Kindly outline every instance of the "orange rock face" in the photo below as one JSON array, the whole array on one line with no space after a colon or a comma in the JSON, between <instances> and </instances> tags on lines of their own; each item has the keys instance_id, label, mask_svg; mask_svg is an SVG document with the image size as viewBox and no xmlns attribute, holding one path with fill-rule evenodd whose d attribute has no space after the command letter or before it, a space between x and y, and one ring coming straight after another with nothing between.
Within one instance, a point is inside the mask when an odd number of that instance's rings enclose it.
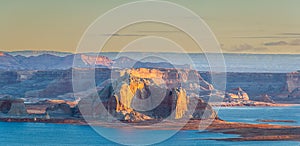
<instances>
[{"instance_id":1,"label":"orange rock face","mask_svg":"<svg viewBox=\"0 0 300 146\"><path fill-rule=\"evenodd\" d=\"M232 100L236 99L241 100L249 100L249 97L247 93L240 88L236 88L234 89L233 89L229 92L231 93L227 93L226 98L228 98L228 100Z\"/></svg>"},{"instance_id":2,"label":"orange rock face","mask_svg":"<svg viewBox=\"0 0 300 146\"><path fill-rule=\"evenodd\" d=\"M188 98L186 94L186 91L184 89L180 89L180 91L176 93L177 98L176 109L175 115L175 119L179 119L183 117L184 115L188 110Z\"/></svg>"},{"instance_id":3,"label":"orange rock face","mask_svg":"<svg viewBox=\"0 0 300 146\"><path fill-rule=\"evenodd\" d=\"M137 90L132 90L130 87L133 85L128 86L127 84L122 84L120 89L119 94L115 95L116 101L116 111L119 112L123 110L132 111L130 108L131 108L131 104L134 94L136 91Z\"/></svg>"},{"instance_id":4,"label":"orange rock face","mask_svg":"<svg viewBox=\"0 0 300 146\"><path fill-rule=\"evenodd\" d=\"M200 100L197 96L200 85L199 84L203 79L195 72L183 70L178 71L169 69L165 70L138 68L140 69L131 69L123 70L119 77L114 77L115 80L110 84L108 84L99 91L100 101L102 101L96 104L100 105L103 104L105 108L98 111L93 110L89 112L96 112L96 114L90 114L100 116L106 115L110 115L117 118L117 119L129 121L141 121L149 119L159 119L163 118L177 119L181 119L185 117L193 117L198 119L202 118L202 116L209 105ZM201 87L208 90L212 87L206 83L202 82L205 86ZM189 95L193 92L196 97L192 97L192 103ZM214 115L206 115L205 118L214 118ZM212 112L207 112L210 114L214 114L213 109L208 108ZM98 107L94 102L92 106ZM104 113L103 111L107 111L109 113ZM193 84L193 88L189 86ZM90 100L95 102L95 99Z\"/></svg>"}]
</instances>

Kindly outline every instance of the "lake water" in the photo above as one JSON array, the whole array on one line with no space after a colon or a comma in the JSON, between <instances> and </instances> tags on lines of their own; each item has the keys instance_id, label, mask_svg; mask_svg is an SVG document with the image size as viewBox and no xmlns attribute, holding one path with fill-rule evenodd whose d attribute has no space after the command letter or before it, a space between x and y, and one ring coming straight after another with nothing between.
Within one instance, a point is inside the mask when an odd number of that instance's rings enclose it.
<instances>
[{"instance_id":1,"label":"lake water","mask_svg":"<svg viewBox=\"0 0 300 146\"><path fill-rule=\"evenodd\" d=\"M0 122L0 145L117 145L117 144L106 139L101 136L90 127L81 125L57 124L33 123L10 123ZM299 125L300 121L299 111L300 107L269 107L265 108L261 107L231 107L229 108L221 108L219 111L220 118L230 121L236 121L252 123L257 123L256 119L296 120L298 123L276 123L279 124L290 124ZM231 145L286 145L293 146L300 145L300 142L284 141L272 141L258 142L254 141L246 142L229 142L209 140L202 140L200 139L215 138L238 137L235 135L229 135L214 133L210 133L204 132L200 133L196 130L189 130L187 131L180 131L172 137L156 145L218 145L222 146ZM141 130L139 131L127 129L118 129L98 127L99 128L107 133L117 133L114 137L121 138L130 135L132 139L126 139L127 143L132 143L134 141L147 142L142 137L152 134L159 137L173 131L159 130Z\"/></svg>"},{"instance_id":2,"label":"lake water","mask_svg":"<svg viewBox=\"0 0 300 146\"><path fill-rule=\"evenodd\" d=\"M296 125L300 126L300 106L292 106L288 107L228 107L221 107L219 110L218 114L223 120L235 122L257 123L265 123L257 121L258 119L267 120L289 120L296 121L296 123L280 122L272 122L268 124L288 125Z\"/></svg>"}]
</instances>

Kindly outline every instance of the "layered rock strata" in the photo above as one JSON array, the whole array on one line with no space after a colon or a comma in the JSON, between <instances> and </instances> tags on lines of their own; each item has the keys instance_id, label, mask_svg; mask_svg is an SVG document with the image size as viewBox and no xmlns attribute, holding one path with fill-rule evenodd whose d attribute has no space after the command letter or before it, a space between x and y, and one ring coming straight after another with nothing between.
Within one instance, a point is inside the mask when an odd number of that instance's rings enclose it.
<instances>
[{"instance_id":1,"label":"layered rock strata","mask_svg":"<svg viewBox=\"0 0 300 146\"><path fill-rule=\"evenodd\" d=\"M79 103L80 110L85 115L104 118L111 116L120 120L133 121L140 121L152 119L171 119L194 118L198 119L205 118L215 118L216 114L209 105L199 98L199 93L203 90L211 90L213 87L203 80L196 71L189 70L161 69L163 70L139 68L140 69L127 69L120 73L118 77L116 76L114 81L106 85L99 91L98 95L93 95L81 100Z\"/></svg>"}]
</instances>

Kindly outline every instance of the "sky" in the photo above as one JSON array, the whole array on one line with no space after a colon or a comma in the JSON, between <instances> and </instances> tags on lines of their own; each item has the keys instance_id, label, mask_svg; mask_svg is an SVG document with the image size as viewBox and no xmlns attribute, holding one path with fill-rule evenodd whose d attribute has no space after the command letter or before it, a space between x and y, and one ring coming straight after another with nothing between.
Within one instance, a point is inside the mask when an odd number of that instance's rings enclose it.
<instances>
[{"instance_id":1,"label":"sky","mask_svg":"<svg viewBox=\"0 0 300 146\"><path fill-rule=\"evenodd\" d=\"M299 0L191 0L187 1L179 0L168 0L189 9L198 15L206 22L213 32L220 43L224 53L245 53L268 54L300 54L300 17ZM122 4L130 2L135 2L133 0L52 0L0 0L0 51L38 50L60 51L67 52L75 52L80 39L89 25L106 12ZM138 24L138 25L122 29L118 35L113 35L111 40L113 45L106 48L105 51L118 51L117 47L121 47L120 42L129 43L133 36L128 34L134 30L138 32L134 34L137 38L145 35L145 32L137 31L140 28L147 30L149 29L154 32L155 28L159 28L160 34L164 33L161 37L166 36L181 39L179 33L167 32L176 28L161 26L158 24L151 25L147 24ZM186 41L186 48L187 52L198 52L199 50L192 46L193 42ZM178 17L178 20L185 21L184 18ZM160 47L154 51L162 51Z\"/></svg>"}]
</instances>

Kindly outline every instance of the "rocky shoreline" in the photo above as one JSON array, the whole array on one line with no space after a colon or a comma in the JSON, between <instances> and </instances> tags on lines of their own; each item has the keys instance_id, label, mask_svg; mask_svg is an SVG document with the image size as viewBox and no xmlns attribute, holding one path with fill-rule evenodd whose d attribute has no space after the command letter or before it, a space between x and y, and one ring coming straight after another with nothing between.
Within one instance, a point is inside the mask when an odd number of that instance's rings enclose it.
<instances>
[{"instance_id":1,"label":"rocky shoreline","mask_svg":"<svg viewBox=\"0 0 300 146\"><path fill-rule=\"evenodd\" d=\"M190 120L186 123L184 127L179 126L183 124L181 120L171 121L164 121L159 123L155 120L151 120L142 122L132 122L122 121L122 124L117 124L112 122L96 121L91 121L88 124L85 120L76 118L58 119L31 118L25 118L23 117L19 118L15 117L10 118L0 118L0 122L21 122L44 123L69 124L84 125L98 126L112 128L136 129L155 130L175 130L181 128L181 130L199 130L199 134L206 132L220 133L229 134L235 134L240 136L237 138L211 139L204 139L207 140L232 141L300 141L300 126L287 126L264 124L251 124L235 122L227 122L219 119L213 120ZM198 125L208 125L203 128ZM203 138L198 140L204 140Z\"/></svg>"},{"instance_id":2,"label":"rocky shoreline","mask_svg":"<svg viewBox=\"0 0 300 146\"><path fill-rule=\"evenodd\" d=\"M210 140L234 141L300 141L300 127L298 126L282 126L278 125L260 124L251 124L241 123L225 122L224 120L224 123L219 123L219 127L215 125L210 127L213 128L208 131L227 134L236 134L240 136L241 137L235 138L213 139Z\"/></svg>"},{"instance_id":3,"label":"rocky shoreline","mask_svg":"<svg viewBox=\"0 0 300 146\"><path fill-rule=\"evenodd\" d=\"M52 119L38 118L22 117L19 118L15 117L6 117L4 118L0 118L0 121L3 122L23 122L40 123L49 123L66 124L81 124L86 125L86 122L82 119L69 118L63 119Z\"/></svg>"},{"instance_id":4,"label":"rocky shoreline","mask_svg":"<svg viewBox=\"0 0 300 146\"><path fill-rule=\"evenodd\" d=\"M173 120L160 121L159 119L153 119L141 121L124 120L116 119L122 124L115 124L116 121L106 122L108 121L98 121L98 120L86 122L83 117L78 117L74 116L74 108L77 104L71 103L66 104L64 101L47 101L34 104L24 104L27 110L27 114L19 115L8 115L2 114L0 117L0 122L21 122L44 123L66 124L85 125L99 126L103 127L114 128L133 128L137 129L160 130L173 130L177 129L186 130L204 130L209 132L229 134L236 134L241 136L237 138L215 139L209 139L212 140L237 141L274 141L278 140L285 141L300 141L300 126L285 126L265 124L252 124L233 122L228 122L218 119L220 118L212 119L204 119L206 120L194 119L190 120L185 124L186 121L173 119ZM268 106L297 106L290 104L277 104L269 103ZM270 119L269 119L265 122L284 122ZM14 104L16 102L12 99L6 99L2 101L9 101ZM209 125L203 128L199 127L200 123L203 125ZM12 111L20 111L15 109L9 109ZM257 104L256 106L261 106L261 104ZM50 117L47 117L47 114L50 114ZM19 106L21 102L17 102ZM183 124L186 126L181 127ZM240 106L239 104L234 106ZM24 107L23 105L18 107Z\"/></svg>"}]
</instances>

